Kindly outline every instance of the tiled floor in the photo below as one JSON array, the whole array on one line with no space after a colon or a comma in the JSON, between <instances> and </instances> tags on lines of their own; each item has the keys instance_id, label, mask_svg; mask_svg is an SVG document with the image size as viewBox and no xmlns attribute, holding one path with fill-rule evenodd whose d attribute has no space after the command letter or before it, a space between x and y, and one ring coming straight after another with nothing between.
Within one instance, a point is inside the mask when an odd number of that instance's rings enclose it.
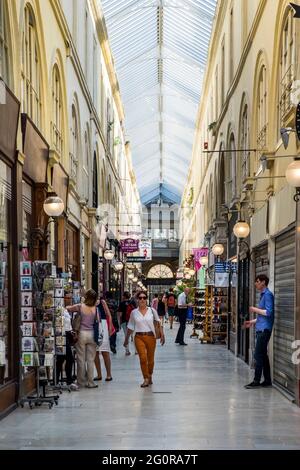
<instances>
[{"instance_id":1,"label":"tiled floor","mask_svg":"<svg viewBox=\"0 0 300 470\"><path fill-rule=\"evenodd\" d=\"M171 449L300 449L300 410L274 389L247 390L242 387L252 379L253 372L240 360L236 358L222 345L203 345L196 339L191 339L186 335L188 346L184 347L174 344L177 324L174 331L167 330L167 342L164 347L158 346L153 386L145 389L140 389L141 377L137 355L125 356L121 344L122 332L118 341L118 354L113 356L113 382L100 382L100 388L62 394L59 405L51 410L46 407L29 410L27 406L14 412L0 422L0 449Z\"/></svg>"}]
</instances>

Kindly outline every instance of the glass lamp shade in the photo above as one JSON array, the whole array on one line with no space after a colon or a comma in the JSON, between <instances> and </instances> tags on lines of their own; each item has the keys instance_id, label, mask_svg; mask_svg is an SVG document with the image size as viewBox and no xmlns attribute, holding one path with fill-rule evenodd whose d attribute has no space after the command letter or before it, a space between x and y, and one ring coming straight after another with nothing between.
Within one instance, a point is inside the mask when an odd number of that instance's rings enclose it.
<instances>
[{"instance_id":1,"label":"glass lamp shade","mask_svg":"<svg viewBox=\"0 0 300 470\"><path fill-rule=\"evenodd\" d=\"M107 260L112 260L114 256L114 254L112 250L106 250L104 253L104 258Z\"/></svg>"},{"instance_id":2,"label":"glass lamp shade","mask_svg":"<svg viewBox=\"0 0 300 470\"><path fill-rule=\"evenodd\" d=\"M214 244L212 248L212 253L216 256L221 256L223 254L224 250L224 246L221 244L217 244L219 243L215 244Z\"/></svg>"},{"instance_id":3,"label":"glass lamp shade","mask_svg":"<svg viewBox=\"0 0 300 470\"><path fill-rule=\"evenodd\" d=\"M293 187L298 188L300 187L300 160L295 160L290 164L288 166L285 174L288 184Z\"/></svg>"},{"instance_id":4,"label":"glass lamp shade","mask_svg":"<svg viewBox=\"0 0 300 470\"><path fill-rule=\"evenodd\" d=\"M64 203L61 198L60 198L56 196L50 196L44 201L43 208L46 214L51 217L58 217L63 213L64 209Z\"/></svg>"},{"instance_id":5,"label":"glass lamp shade","mask_svg":"<svg viewBox=\"0 0 300 470\"><path fill-rule=\"evenodd\" d=\"M248 223L242 221L238 221L233 228L234 235L238 238L245 238L249 235L250 231L250 227L249 227Z\"/></svg>"},{"instance_id":6,"label":"glass lamp shade","mask_svg":"<svg viewBox=\"0 0 300 470\"><path fill-rule=\"evenodd\" d=\"M135 274L131 273L129 274L128 275L128 279L133 280L135 276L133 275Z\"/></svg>"},{"instance_id":7,"label":"glass lamp shade","mask_svg":"<svg viewBox=\"0 0 300 470\"><path fill-rule=\"evenodd\" d=\"M114 267L116 271L121 271L123 268L124 267L122 262L120 261L119 261L115 263Z\"/></svg>"},{"instance_id":8,"label":"glass lamp shade","mask_svg":"<svg viewBox=\"0 0 300 470\"><path fill-rule=\"evenodd\" d=\"M208 256L203 256L201 257L200 258L200 263L202 266L206 266L208 263Z\"/></svg>"},{"instance_id":9,"label":"glass lamp shade","mask_svg":"<svg viewBox=\"0 0 300 470\"><path fill-rule=\"evenodd\" d=\"M138 279L139 278L135 277L131 280L135 283L137 283Z\"/></svg>"}]
</instances>

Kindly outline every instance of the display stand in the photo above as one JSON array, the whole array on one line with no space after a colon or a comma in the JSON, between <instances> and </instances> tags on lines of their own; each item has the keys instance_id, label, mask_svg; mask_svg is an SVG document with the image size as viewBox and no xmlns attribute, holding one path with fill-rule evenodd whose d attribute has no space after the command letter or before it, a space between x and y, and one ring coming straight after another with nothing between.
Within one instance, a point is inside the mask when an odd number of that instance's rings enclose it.
<instances>
[{"instance_id":1,"label":"display stand","mask_svg":"<svg viewBox=\"0 0 300 470\"><path fill-rule=\"evenodd\" d=\"M36 394L21 398L20 405L23 408L25 403L29 403L29 407L32 409L34 405L39 406L46 402L51 410L54 404L58 404L59 395L54 395L50 396L46 394L46 389L51 378L51 372L55 384L55 350L54 327L53 329L55 315L58 304L54 299L54 278L52 277L52 263L41 261L36 261L32 264L28 261L20 263L21 275L21 316L22 324L21 328L22 332L22 364L24 368L33 367L36 369Z\"/></svg>"},{"instance_id":2,"label":"display stand","mask_svg":"<svg viewBox=\"0 0 300 470\"><path fill-rule=\"evenodd\" d=\"M198 335L197 330L203 330L203 324L205 320L205 289L195 288L194 295L193 318L193 330L191 336L190 334L190 338L194 337L199 338L199 333Z\"/></svg>"},{"instance_id":3,"label":"display stand","mask_svg":"<svg viewBox=\"0 0 300 470\"><path fill-rule=\"evenodd\" d=\"M227 336L227 332L228 310L228 290L225 286L221 288L214 288L214 305L212 325L212 338L213 342L218 341L226 344Z\"/></svg>"},{"instance_id":4,"label":"display stand","mask_svg":"<svg viewBox=\"0 0 300 470\"><path fill-rule=\"evenodd\" d=\"M207 285L205 289L205 317L203 323L203 335L200 339L202 345L204 343L202 342L212 343L213 341L212 329L213 313L213 296L214 290L213 292L214 287L210 285Z\"/></svg>"}]
</instances>

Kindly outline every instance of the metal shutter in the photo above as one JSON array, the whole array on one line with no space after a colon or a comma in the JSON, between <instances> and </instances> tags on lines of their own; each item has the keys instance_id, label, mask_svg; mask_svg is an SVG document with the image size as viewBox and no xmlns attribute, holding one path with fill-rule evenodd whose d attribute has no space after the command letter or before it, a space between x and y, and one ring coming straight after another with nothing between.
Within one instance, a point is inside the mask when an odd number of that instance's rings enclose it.
<instances>
[{"instance_id":1,"label":"metal shutter","mask_svg":"<svg viewBox=\"0 0 300 470\"><path fill-rule=\"evenodd\" d=\"M291 343L295 340L294 321L294 314L295 310L294 306L295 290L295 228L276 238L275 257L275 313L274 336L274 380L279 386L284 388L288 393L294 396L295 390L295 367L292 363L291 358L292 354Z\"/></svg>"}]
</instances>

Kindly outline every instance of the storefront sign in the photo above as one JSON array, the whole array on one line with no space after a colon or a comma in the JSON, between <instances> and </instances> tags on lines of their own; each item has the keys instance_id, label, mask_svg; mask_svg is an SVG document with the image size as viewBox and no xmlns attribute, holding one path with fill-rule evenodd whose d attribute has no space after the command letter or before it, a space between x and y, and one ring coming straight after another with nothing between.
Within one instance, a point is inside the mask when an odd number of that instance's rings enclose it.
<instances>
[{"instance_id":1,"label":"storefront sign","mask_svg":"<svg viewBox=\"0 0 300 470\"><path fill-rule=\"evenodd\" d=\"M126 261L128 262L126 263L140 263L145 261L147 260L143 257L135 256L129 256L131 257L127 257Z\"/></svg>"},{"instance_id":2,"label":"storefront sign","mask_svg":"<svg viewBox=\"0 0 300 470\"><path fill-rule=\"evenodd\" d=\"M139 250L139 240L128 238L124 240L122 240L120 241L121 249L123 253L133 253Z\"/></svg>"}]
</instances>

